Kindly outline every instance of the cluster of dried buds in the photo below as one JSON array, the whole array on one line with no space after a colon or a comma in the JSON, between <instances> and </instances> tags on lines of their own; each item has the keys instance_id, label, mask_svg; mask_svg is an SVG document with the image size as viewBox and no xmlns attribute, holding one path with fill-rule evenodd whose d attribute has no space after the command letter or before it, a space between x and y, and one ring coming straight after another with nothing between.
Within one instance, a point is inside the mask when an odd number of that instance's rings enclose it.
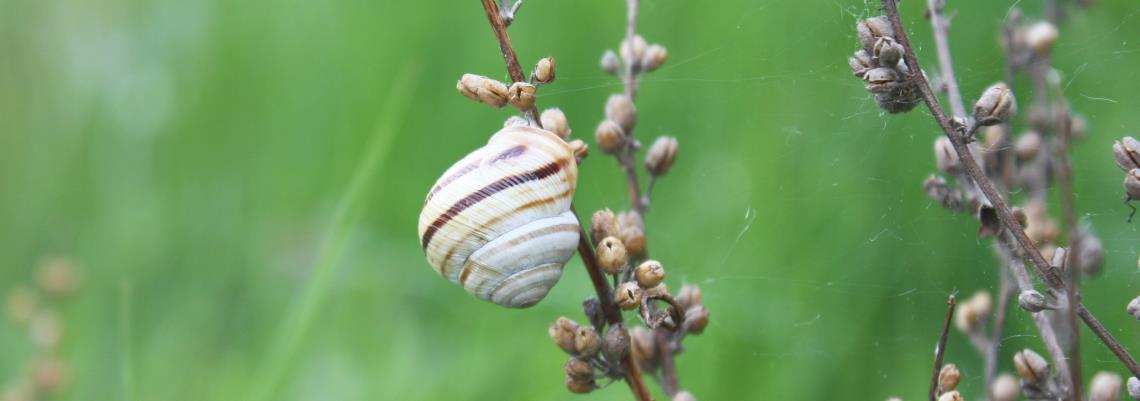
<instances>
[{"instance_id":1,"label":"cluster of dried buds","mask_svg":"<svg viewBox=\"0 0 1140 401\"><path fill-rule=\"evenodd\" d=\"M553 57L545 57L538 62L528 82L514 82L509 85L494 79L474 74L464 74L457 83L456 88L464 96L499 109L509 103L520 111L528 111L534 108L537 89L541 84L550 83L555 79L555 61Z\"/></svg>"},{"instance_id":2,"label":"cluster of dried buds","mask_svg":"<svg viewBox=\"0 0 1140 401\"><path fill-rule=\"evenodd\" d=\"M9 290L6 302L6 314L16 327L25 327L38 354L29 361L23 374L0 393L0 401L30 401L51 399L62 390L68 381L69 373L68 363L59 355L63 337L63 324L57 312L61 302L76 290L78 283L74 265L67 259L58 257L43 260L36 268L37 287L19 285Z\"/></svg>"},{"instance_id":3,"label":"cluster of dried buds","mask_svg":"<svg viewBox=\"0 0 1140 401\"><path fill-rule=\"evenodd\" d=\"M1116 164L1125 174L1123 185L1125 189L1125 201L1130 202L1136 199L1140 199L1140 142L1131 136L1127 136L1117 141L1113 144L1113 151ZM1133 208L1133 215L1135 212L1135 208Z\"/></svg>"},{"instance_id":4,"label":"cluster of dried buds","mask_svg":"<svg viewBox=\"0 0 1140 401\"><path fill-rule=\"evenodd\" d=\"M904 47L895 40L893 26L885 16L877 16L858 21L856 28L862 47L848 60L853 75L863 80L867 90L873 94L880 108L890 113L897 113L909 111L922 101L914 80L910 78L911 72L903 59Z\"/></svg>"}]
</instances>

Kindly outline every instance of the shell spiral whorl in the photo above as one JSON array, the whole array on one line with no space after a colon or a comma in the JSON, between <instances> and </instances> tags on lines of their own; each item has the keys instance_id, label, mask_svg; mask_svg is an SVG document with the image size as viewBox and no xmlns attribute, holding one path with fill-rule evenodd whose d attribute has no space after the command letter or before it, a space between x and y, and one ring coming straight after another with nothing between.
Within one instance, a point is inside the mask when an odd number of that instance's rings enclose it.
<instances>
[{"instance_id":1,"label":"shell spiral whorl","mask_svg":"<svg viewBox=\"0 0 1140 401\"><path fill-rule=\"evenodd\" d=\"M419 236L427 259L436 271L474 296L508 307L523 308L538 303L560 279L563 265L573 256L579 237L579 226L576 218L569 210L577 179L577 165L571 147L555 134L544 130L522 126L509 126L496 133L485 146L470 153L446 171L429 192L419 219Z\"/></svg>"}]
</instances>

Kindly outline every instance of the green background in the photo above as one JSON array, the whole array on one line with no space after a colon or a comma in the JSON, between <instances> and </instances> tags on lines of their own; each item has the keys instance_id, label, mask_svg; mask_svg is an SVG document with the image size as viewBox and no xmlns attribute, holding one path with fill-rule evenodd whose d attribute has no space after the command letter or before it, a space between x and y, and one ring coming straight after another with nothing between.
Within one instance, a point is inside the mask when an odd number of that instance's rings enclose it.
<instances>
[{"instance_id":1,"label":"green background","mask_svg":"<svg viewBox=\"0 0 1140 401\"><path fill-rule=\"evenodd\" d=\"M562 388L564 355L547 339L546 326L561 314L583 320L577 304L592 291L577 258L545 302L528 310L505 310L473 298L431 272L414 232L426 190L451 163L482 144L511 113L470 102L453 89L461 73L475 73L505 79L505 69L482 10L476 1L1 0L0 5L0 291L32 281L37 260L63 254L81 266L82 288L59 310L66 326L62 354L71 366L71 385L58 399L171 400L301 399L486 400L631 399L622 383L582 397ZM976 238L973 218L948 213L927 199L919 184L934 168L931 145L938 131L925 108L901 116L883 116L845 63L857 46L853 26L858 18L876 13L877 4L854 1L643 1L639 33L669 48L670 61L644 81L638 101L640 138L674 134L682 143L677 166L657 186L647 219L650 251L667 266L669 286L700 283L713 320L704 335L690 338L678 360L681 384L702 399L923 399L947 294L994 287L996 267L988 242ZM1140 333L1123 306L1137 293L1137 224L1126 224L1119 173L1108 149L1115 138L1139 133L1140 4L1130 1L1103 1L1066 22L1054 56L1073 106L1090 120L1090 135L1074 149L1079 218L1093 225L1107 246L1107 268L1083 287L1087 304L1126 345L1136 345ZM591 142L605 99L622 86L597 68L599 55L623 36L624 1L527 1L510 32L525 67L547 54L558 59L558 80L539 91L538 106L563 108L577 137ZM1013 1L950 2L957 14L951 40L966 100L1004 75L996 30ZM614 161L595 151L582 166L576 203L580 212L627 205L624 181ZM0 321L0 387L16 381L35 352L24 327ZM961 334L953 332L947 359L960 364L967 398L981 397L981 361ZM1041 346L1027 314L1013 310L1001 364L1008 371L1013 350ZM901 4L923 62L932 70L935 59L921 0ZM1083 330L1085 373L1123 368ZM1038 16L1040 1L1019 5ZM1033 98L1019 79L1019 98Z\"/></svg>"}]
</instances>

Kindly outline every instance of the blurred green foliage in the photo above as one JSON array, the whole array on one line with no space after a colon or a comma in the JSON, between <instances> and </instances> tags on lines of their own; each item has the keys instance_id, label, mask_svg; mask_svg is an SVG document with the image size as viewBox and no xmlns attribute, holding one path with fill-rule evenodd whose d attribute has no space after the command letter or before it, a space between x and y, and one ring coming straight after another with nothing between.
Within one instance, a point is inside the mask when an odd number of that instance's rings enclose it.
<instances>
[{"instance_id":1,"label":"blurred green foliage","mask_svg":"<svg viewBox=\"0 0 1140 401\"><path fill-rule=\"evenodd\" d=\"M60 353L70 366L70 384L58 399L180 400L301 399L483 400L630 399L623 383L581 398L563 390L562 355L547 339L546 326L561 314L582 320L578 303L592 291L577 259L546 301L529 310L506 310L475 300L431 271L417 244L415 225L424 194L440 173L496 130L510 112L480 106L454 93L454 81L467 72L506 78L495 41L477 2L344 1L2 0L0 15L0 291L34 282L34 267L44 258L62 254L80 266L82 286L58 311L65 331ZM988 242L976 239L973 219L950 214L928 201L919 184L934 168L930 148L937 131L926 110L883 117L845 65L855 48L854 21L876 12L875 2L683 1L644 0L638 31L670 49L669 63L642 83L638 136L675 135L681 140L679 163L656 187L648 224L650 251L667 266L669 286L700 283L713 319L704 335L690 338L679 360L681 384L702 399L923 399L946 295L994 288L996 267ZM1083 288L1088 304L1126 345L1140 338L1123 305L1137 293L1137 233L1120 201L1120 177L1108 150L1113 139L1140 130L1136 68L1140 59L1140 5L1106 0L1069 18L1054 56L1074 108L1090 119L1090 135L1074 149L1078 209L1106 243L1108 268ZM525 66L548 54L558 57L558 81L539 90L539 107L562 107L578 137L590 142L606 96L621 86L596 66L600 53L622 36L625 7L619 0L527 1L510 32ZM951 40L963 91L969 99L1004 74L996 28L1015 1L950 2L957 14ZM576 202L580 212L627 205L624 182L613 160L596 152L583 165ZM17 382L36 353L24 326L0 321L0 387ZM967 396L981 395L981 361L961 334L952 333L946 360L960 364ZM1013 311L1001 361L1008 372L1013 350L1040 346L1028 315ZM935 63L921 2L903 2L903 12L928 67ZM1084 331L1084 374L1123 368ZM1040 2L1023 2L1028 14L1038 15ZM1018 97L1033 98L1020 80Z\"/></svg>"}]
</instances>

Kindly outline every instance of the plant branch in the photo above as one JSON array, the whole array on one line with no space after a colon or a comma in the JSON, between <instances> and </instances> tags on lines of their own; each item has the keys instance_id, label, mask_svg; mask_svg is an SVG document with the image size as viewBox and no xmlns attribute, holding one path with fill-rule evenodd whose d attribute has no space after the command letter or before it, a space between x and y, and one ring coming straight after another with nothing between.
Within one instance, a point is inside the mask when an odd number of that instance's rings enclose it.
<instances>
[{"instance_id":1,"label":"plant branch","mask_svg":"<svg viewBox=\"0 0 1140 401\"><path fill-rule=\"evenodd\" d=\"M999 267L999 272L1000 282L999 286L997 307L991 334L989 345L984 354L984 368L986 392L990 400L994 399L992 392L992 384L996 376L1000 351L1001 340L1003 333L1009 307L1008 308L1009 301L1013 292L1014 286L1010 281L1010 274L1006 270L1007 262Z\"/></svg>"},{"instance_id":2,"label":"plant branch","mask_svg":"<svg viewBox=\"0 0 1140 401\"><path fill-rule=\"evenodd\" d=\"M967 173L979 187L993 205L1000 221L1013 236L1018 244L1030 258L1042 279L1052 288L1058 290L1064 290L1064 282L1054 268L1047 262L1028 237L1003 198L998 194L993 185L983 173L967 146L963 137L956 132L924 77L916 56L903 27L896 0L882 0L883 6L894 29L896 38L904 49L906 62L912 73L908 79L913 79L929 109L944 132L951 141ZM1078 302L1078 314L1107 347L1124 363L1135 376L1140 376L1140 365L1132 358L1118 341L1107 332L1084 306Z\"/></svg>"},{"instance_id":3,"label":"plant branch","mask_svg":"<svg viewBox=\"0 0 1140 401\"><path fill-rule=\"evenodd\" d=\"M948 39L949 21L943 13L946 0L928 0L928 12L932 27L941 71L941 80L945 86L951 109L956 117L967 117L961 93L955 76Z\"/></svg>"},{"instance_id":4,"label":"plant branch","mask_svg":"<svg viewBox=\"0 0 1140 401\"><path fill-rule=\"evenodd\" d=\"M626 175L631 205L634 210L644 217L647 202L642 198L636 166L635 153L638 147L637 142L633 136L633 128L626 132L626 144L617 155L618 161ZM625 60L623 79L625 94L631 102L635 101L637 92L638 78L634 60ZM625 44L631 49L636 35L636 26L639 4L639 0L627 0L627 19Z\"/></svg>"},{"instance_id":5,"label":"plant branch","mask_svg":"<svg viewBox=\"0 0 1140 401\"><path fill-rule=\"evenodd\" d=\"M950 295L947 301L947 309L943 325L936 350L932 377L929 394L930 401L936 401L938 396L939 378L942 367L943 360L949 329L956 303L955 295Z\"/></svg>"},{"instance_id":6,"label":"plant branch","mask_svg":"<svg viewBox=\"0 0 1140 401\"><path fill-rule=\"evenodd\" d=\"M526 76L522 69L512 45L507 30L507 25L504 21L497 5L494 0L481 0L484 9L492 29L499 43L500 50L506 65L510 78L515 82L527 82ZM524 115L531 124L541 128L541 123L537 117L534 106L529 109L524 111Z\"/></svg>"}]
</instances>

